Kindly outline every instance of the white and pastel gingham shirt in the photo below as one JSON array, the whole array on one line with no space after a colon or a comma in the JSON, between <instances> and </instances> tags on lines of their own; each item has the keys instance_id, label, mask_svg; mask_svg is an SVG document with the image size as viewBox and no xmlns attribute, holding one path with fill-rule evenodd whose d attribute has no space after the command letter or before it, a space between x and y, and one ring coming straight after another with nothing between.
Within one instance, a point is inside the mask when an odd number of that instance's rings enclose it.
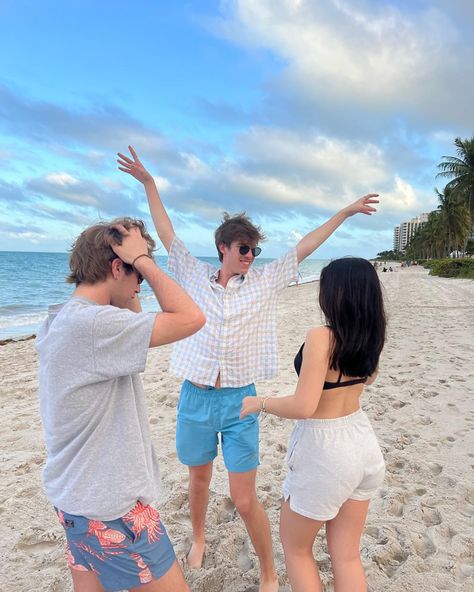
<instances>
[{"instance_id":1,"label":"white and pastel gingham shirt","mask_svg":"<svg viewBox=\"0 0 474 592\"><path fill-rule=\"evenodd\" d=\"M281 258L261 267L251 267L246 274L233 276L225 288L216 282L218 275L217 268L192 256L180 239L175 236L169 252L168 268L177 280L200 307L206 316L207 322L199 332L174 344L170 366L170 370L173 374L199 384L214 385L220 372L221 387L239 387L261 380L270 379L277 374L276 322L276 306L279 293L292 281L296 280L298 269L296 247Z\"/></svg>"}]
</instances>

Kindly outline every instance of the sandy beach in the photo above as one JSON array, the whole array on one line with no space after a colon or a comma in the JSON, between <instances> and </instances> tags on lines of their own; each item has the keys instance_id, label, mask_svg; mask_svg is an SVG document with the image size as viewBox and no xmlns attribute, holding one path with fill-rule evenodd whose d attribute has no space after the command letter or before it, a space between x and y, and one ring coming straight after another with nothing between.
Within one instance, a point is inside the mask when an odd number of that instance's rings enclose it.
<instances>
[{"instance_id":1,"label":"sandy beach","mask_svg":"<svg viewBox=\"0 0 474 592\"><path fill-rule=\"evenodd\" d=\"M390 327L377 381L365 391L362 404L372 421L384 452L387 468L385 483L372 502L362 544L362 555L371 592L396 592L469 591L474 589L474 403L471 396L474 390L474 281L430 277L425 269L414 267L380 274L384 286ZM41 472L45 457L38 405L37 361L33 340L5 344L0 347L1 455L0 502L1 529L0 544L0 592L66 592L72 589L65 561L62 529L41 489ZM159 508L181 563L189 547L191 531L187 497L187 469L177 461L174 444L176 406L180 382L167 372L171 346L151 350L144 378L154 441L161 462L163 493ZM256 560L243 525L229 499L225 468L220 457L215 464L207 526L208 544L203 570L184 570L193 592L258 592L258 574ZM257 385L260 395L292 394L296 381L292 360L309 327L322 321L317 303L317 283L288 287L280 298L278 324L280 373L276 381ZM285 452L293 422L269 416L261 419L261 462L257 489L272 521L275 553L282 591L289 592L278 534L279 505L285 469ZM316 542L319 563L326 591L333 590L324 534Z\"/></svg>"}]
</instances>

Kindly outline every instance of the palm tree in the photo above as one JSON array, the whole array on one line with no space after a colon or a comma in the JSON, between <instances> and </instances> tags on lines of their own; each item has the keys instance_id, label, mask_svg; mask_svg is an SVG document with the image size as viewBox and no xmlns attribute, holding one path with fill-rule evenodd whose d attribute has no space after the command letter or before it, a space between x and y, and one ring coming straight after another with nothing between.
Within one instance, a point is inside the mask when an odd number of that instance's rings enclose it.
<instances>
[{"instance_id":1,"label":"palm tree","mask_svg":"<svg viewBox=\"0 0 474 592\"><path fill-rule=\"evenodd\" d=\"M463 249L469 237L470 227L470 220L468 206L455 190L446 186L443 193L435 189L439 202L438 211L440 215L440 224L443 229L443 233L445 241L444 249L446 255Z\"/></svg>"},{"instance_id":2,"label":"palm tree","mask_svg":"<svg viewBox=\"0 0 474 592\"><path fill-rule=\"evenodd\" d=\"M454 142L456 148L457 156L443 156L444 161L438 165L439 172L437 177L451 178L446 187L456 192L467 204L470 217L470 224L471 228L474 218L474 135L472 138L463 140L457 137Z\"/></svg>"}]
</instances>

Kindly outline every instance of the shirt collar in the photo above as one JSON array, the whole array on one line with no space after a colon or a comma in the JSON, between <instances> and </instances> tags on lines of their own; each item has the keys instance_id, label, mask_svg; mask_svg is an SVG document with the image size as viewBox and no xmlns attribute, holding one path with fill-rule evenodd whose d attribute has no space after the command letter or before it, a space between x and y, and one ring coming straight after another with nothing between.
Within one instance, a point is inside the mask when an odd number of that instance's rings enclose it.
<instances>
[{"instance_id":1,"label":"shirt collar","mask_svg":"<svg viewBox=\"0 0 474 592\"><path fill-rule=\"evenodd\" d=\"M228 286L240 287L244 283L246 279L246 274L240 274L234 276L229 279ZM212 284L216 284L219 277L219 269L216 269L210 274L209 279Z\"/></svg>"}]
</instances>

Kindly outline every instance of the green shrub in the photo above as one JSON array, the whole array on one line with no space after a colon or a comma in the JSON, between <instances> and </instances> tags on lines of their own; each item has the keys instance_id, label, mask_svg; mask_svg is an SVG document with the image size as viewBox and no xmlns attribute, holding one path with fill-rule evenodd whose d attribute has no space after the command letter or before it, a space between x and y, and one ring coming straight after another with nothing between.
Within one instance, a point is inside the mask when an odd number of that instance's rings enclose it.
<instances>
[{"instance_id":1,"label":"green shrub","mask_svg":"<svg viewBox=\"0 0 474 592\"><path fill-rule=\"evenodd\" d=\"M431 260L429 263L430 275L436 275L442 277L455 278L463 278L474 279L474 259L464 258L457 259L449 259Z\"/></svg>"}]
</instances>

